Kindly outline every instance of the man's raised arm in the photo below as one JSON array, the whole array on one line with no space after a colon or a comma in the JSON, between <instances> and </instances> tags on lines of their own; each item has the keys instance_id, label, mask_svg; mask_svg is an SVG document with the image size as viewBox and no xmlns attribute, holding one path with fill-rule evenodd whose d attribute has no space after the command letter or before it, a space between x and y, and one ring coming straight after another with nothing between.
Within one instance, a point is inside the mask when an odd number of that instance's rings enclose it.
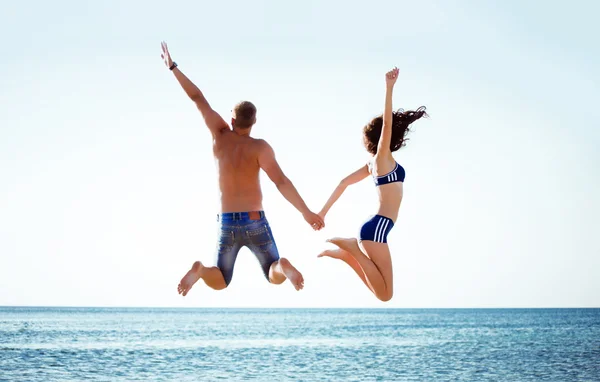
<instances>
[{"instance_id":1,"label":"man's raised arm","mask_svg":"<svg viewBox=\"0 0 600 382\"><path fill-rule=\"evenodd\" d=\"M166 42L161 42L162 51L161 58L163 58L165 64L173 73L181 86L190 99L194 102L201 113L207 126L213 135L216 135L225 129L229 129L228 125L218 113L212 109L210 105L198 87L179 70L176 63L172 60Z\"/></svg>"}]
</instances>

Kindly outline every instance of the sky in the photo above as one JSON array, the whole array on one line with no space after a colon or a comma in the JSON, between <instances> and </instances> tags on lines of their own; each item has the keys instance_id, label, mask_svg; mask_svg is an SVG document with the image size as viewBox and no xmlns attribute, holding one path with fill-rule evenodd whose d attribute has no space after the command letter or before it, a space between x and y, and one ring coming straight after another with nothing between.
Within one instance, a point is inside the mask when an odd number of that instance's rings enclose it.
<instances>
[{"instance_id":1,"label":"sky","mask_svg":"<svg viewBox=\"0 0 600 382\"><path fill-rule=\"evenodd\" d=\"M0 305L210 307L360 307L397 308L600 307L600 201L600 47L597 43L599 3L591 1L557 2L525 1L306 1L293 3L277 1L103 1L43 1L3 3L0 21L4 49L0 65ZM431 117L416 122L407 145L394 155L406 171L403 202L397 222L389 237L394 269L395 299L385 303L376 300L347 265L332 259L316 259L329 236L353 236L377 207L376 190L368 179L348 189L328 215L325 229L314 233L263 173L264 207L280 251L305 275L305 289L297 293L289 283L269 286L251 252L241 250L230 287L223 291L212 291L200 281L185 298L176 293L177 283L196 259L213 265L219 205L210 135L199 114L160 59L160 42L165 39L179 68L200 87L213 107L229 121L232 106L244 98L257 104L259 121L251 134L271 142L281 166L311 208L318 211L342 178L362 166L368 157L361 143L361 127L384 109L384 73L396 65L401 69L394 95L394 108L413 109L425 104Z\"/></svg>"}]
</instances>

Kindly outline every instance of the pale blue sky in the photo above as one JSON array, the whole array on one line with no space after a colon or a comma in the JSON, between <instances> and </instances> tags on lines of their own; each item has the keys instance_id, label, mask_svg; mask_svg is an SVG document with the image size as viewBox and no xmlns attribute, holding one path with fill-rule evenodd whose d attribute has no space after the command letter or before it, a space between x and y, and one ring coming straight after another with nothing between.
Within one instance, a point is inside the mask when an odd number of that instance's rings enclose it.
<instances>
[{"instance_id":1,"label":"pale blue sky","mask_svg":"<svg viewBox=\"0 0 600 382\"><path fill-rule=\"evenodd\" d=\"M600 151L600 63L598 2L575 1L566 7L556 2L393 1L213 2L22 1L3 4L0 19L4 50L0 62L0 305L209 306L522 307L600 305L600 222ZM305 275L306 288L297 294L289 284L278 287L268 285L248 250L241 252L229 290L215 293L199 283L185 299L176 294L177 282L196 258L212 264L216 225L217 195L209 134L197 112L160 59L160 40L166 40L179 67L199 85L215 108L228 119L232 104L245 98L258 106L258 123L253 134L270 140L284 169L311 207L318 210L341 178L363 164L366 158L360 136L363 124L383 110L383 72L396 65L401 69L393 106L412 109L425 104L432 118L416 122L408 146L395 155L406 170L405 197L398 222L390 237L397 293L389 304L376 301L347 266L328 259L315 259L328 236L353 235L376 206L374 186L368 180L348 190L331 212L324 230L315 234L265 177L265 207L280 249Z\"/></svg>"}]
</instances>

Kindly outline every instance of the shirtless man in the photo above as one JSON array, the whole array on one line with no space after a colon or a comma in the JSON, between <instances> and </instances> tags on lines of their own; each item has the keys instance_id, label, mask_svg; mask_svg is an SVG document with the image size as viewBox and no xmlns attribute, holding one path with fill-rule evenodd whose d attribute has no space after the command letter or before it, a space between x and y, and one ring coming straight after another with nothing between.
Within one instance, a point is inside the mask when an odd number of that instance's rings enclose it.
<instances>
[{"instance_id":1,"label":"shirtless man","mask_svg":"<svg viewBox=\"0 0 600 382\"><path fill-rule=\"evenodd\" d=\"M212 135L213 143L213 154L217 164L219 185L221 196L221 212L217 216L220 226L220 234L217 247L217 266L205 266L197 260L178 285L178 293L185 296L199 279L203 279L207 286L216 290L221 290L227 287L231 281L235 262L240 249L245 246L249 248L257 258L268 281L274 284L281 284L288 278L297 291L302 289L304 284L303 276L286 258L280 258L272 232L263 210L259 173L262 168L281 193L303 216L313 229L318 230L325 226L322 218L310 211L290 180L285 176L275 158L274 151L266 141L250 137L251 130L256 121L256 108L251 102L243 101L234 106L230 127L217 112L213 110L200 90L177 68L177 64L171 59L167 45L163 41L161 57L190 99L195 103Z\"/></svg>"}]
</instances>

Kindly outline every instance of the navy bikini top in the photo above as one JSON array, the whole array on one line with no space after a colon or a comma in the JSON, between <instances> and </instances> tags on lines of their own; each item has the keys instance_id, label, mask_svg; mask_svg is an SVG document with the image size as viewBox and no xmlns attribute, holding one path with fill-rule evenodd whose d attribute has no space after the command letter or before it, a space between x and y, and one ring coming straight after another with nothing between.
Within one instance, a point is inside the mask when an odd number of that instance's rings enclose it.
<instances>
[{"instance_id":1,"label":"navy bikini top","mask_svg":"<svg viewBox=\"0 0 600 382\"><path fill-rule=\"evenodd\" d=\"M397 182L404 182L405 176L405 171L403 167L396 162L395 168L389 173L382 176L377 176L373 175L374 182L376 186Z\"/></svg>"}]
</instances>

